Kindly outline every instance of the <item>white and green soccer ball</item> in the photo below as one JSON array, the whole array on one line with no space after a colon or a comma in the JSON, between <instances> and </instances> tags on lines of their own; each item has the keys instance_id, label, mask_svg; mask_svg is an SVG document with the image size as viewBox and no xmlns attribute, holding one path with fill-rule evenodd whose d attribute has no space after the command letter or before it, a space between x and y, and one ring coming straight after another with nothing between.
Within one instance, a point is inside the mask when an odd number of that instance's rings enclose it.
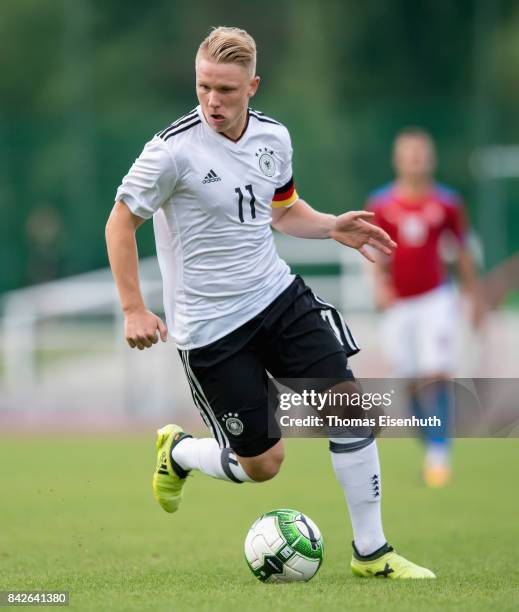
<instances>
[{"instance_id":1,"label":"white and green soccer ball","mask_svg":"<svg viewBox=\"0 0 519 612\"><path fill-rule=\"evenodd\" d=\"M263 514L251 527L246 537L244 546L246 560L253 574L260 580L264 582L283 582L308 581L316 574L323 561L323 539L317 525L308 517L297 510L287 509L278 509Z\"/></svg>"}]
</instances>

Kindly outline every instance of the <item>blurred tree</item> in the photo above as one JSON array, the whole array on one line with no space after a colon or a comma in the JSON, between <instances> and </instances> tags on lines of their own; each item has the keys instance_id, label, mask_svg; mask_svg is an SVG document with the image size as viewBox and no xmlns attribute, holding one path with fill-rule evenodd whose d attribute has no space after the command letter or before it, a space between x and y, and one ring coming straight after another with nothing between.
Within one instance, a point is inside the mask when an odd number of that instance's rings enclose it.
<instances>
[{"instance_id":1,"label":"blurred tree","mask_svg":"<svg viewBox=\"0 0 519 612\"><path fill-rule=\"evenodd\" d=\"M368 191L391 176L389 153L393 135L403 124L422 124L439 139L441 177L469 195L472 181L466 161L475 145L490 141L516 142L519 137L515 116L519 91L514 71L519 52L519 6L512 0L494 2L494 22L480 18L485 0L450 1L366 0L360 4L351 0L265 0L261 3L245 3L239 0L152 0L146 4L114 0L3 0L0 24L0 71L0 204L4 220L0 232L0 291L29 283L26 222L36 202L52 202L68 238L57 242L58 274L70 274L106 265L103 228L118 183L149 137L197 103L194 91L194 55L200 41L212 25L240 25L257 38L262 85L253 105L285 122L293 135L296 175L301 193L317 206L333 212L361 206ZM145 224L140 242L142 255L154 252L150 224ZM480 128L486 103L495 121L484 139ZM510 199L519 196L517 182L506 187ZM519 246L518 238L511 238L509 247ZM515 208L505 213L515 219Z\"/></svg>"}]
</instances>

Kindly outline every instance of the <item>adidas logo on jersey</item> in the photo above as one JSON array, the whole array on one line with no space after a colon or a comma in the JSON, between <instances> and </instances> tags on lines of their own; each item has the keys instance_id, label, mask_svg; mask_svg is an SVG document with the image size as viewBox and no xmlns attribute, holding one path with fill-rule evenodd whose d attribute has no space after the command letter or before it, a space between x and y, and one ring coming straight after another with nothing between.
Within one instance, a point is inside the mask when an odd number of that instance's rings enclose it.
<instances>
[{"instance_id":1,"label":"adidas logo on jersey","mask_svg":"<svg viewBox=\"0 0 519 612\"><path fill-rule=\"evenodd\" d=\"M203 185L204 184L221 181L222 179L215 173L213 169L212 168L202 181Z\"/></svg>"}]
</instances>

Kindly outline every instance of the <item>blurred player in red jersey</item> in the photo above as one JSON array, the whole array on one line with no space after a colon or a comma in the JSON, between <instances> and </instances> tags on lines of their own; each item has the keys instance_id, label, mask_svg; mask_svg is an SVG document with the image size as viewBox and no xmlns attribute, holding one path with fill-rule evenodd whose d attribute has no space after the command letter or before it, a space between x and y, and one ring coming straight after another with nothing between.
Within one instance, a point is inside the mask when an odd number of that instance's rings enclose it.
<instances>
[{"instance_id":1,"label":"blurred player in red jersey","mask_svg":"<svg viewBox=\"0 0 519 612\"><path fill-rule=\"evenodd\" d=\"M410 400L413 413L419 418L435 415L442 421L442 428L424 428L423 434L426 450L423 476L427 485L437 487L445 485L451 477L449 432L450 400L447 379L454 376L456 367L456 334L459 311L456 291L448 279L440 249L441 239L448 234L457 242L457 260L460 282L470 301L473 324L479 326L482 312L474 263L466 243L467 232L461 199L455 192L435 182L436 152L433 140L424 129L408 128L399 133L394 141L393 160L396 177L395 181L373 193L368 200L367 208L375 213L375 221L399 244L391 257L380 257L375 268L375 299L377 307L385 312L382 334L385 352L396 376L415 380L410 385Z\"/></svg>"}]
</instances>

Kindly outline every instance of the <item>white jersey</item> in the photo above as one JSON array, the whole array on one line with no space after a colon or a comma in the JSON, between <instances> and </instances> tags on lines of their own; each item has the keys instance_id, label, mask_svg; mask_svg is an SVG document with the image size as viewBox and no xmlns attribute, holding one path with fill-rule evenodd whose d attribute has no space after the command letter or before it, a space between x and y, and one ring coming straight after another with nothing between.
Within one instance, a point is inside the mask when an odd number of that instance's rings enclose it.
<instances>
[{"instance_id":1,"label":"white jersey","mask_svg":"<svg viewBox=\"0 0 519 612\"><path fill-rule=\"evenodd\" d=\"M277 254L271 229L272 206L291 206L297 199L292 178L292 151L289 133L283 125L249 108L248 126L237 143L216 132L207 123L199 106L149 140L117 191L116 200L122 200L136 216L147 219L153 216L157 254L163 280L163 291L166 320L171 335L179 348L186 350L207 345L236 329L268 306L294 280L288 266Z\"/></svg>"}]
</instances>

